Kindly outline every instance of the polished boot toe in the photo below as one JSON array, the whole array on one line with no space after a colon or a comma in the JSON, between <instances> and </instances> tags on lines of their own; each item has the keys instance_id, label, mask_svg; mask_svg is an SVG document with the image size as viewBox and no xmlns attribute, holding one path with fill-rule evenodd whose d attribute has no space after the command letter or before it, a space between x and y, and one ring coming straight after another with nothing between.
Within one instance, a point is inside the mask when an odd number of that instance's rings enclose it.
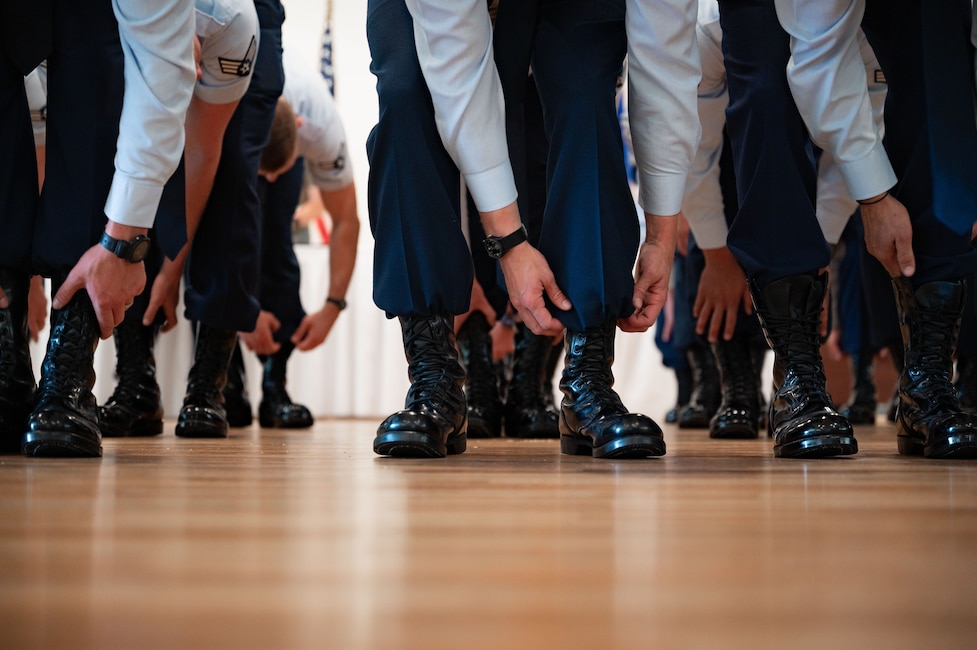
<instances>
[{"instance_id":1,"label":"polished boot toe","mask_svg":"<svg viewBox=\"0 0 977 650\"><path fill-rule=\"evenodd\" d=\"M467 436L464 425L459 427L445 420L440 414L425 408L418 411L405 410L391 415L381 423L374 441L374 451L379 455L406 458L442 458L448 455L460 454L466 450Z\"/></svg>"},{"instance_id":2,"label":"polished boot toe","mask_svg":"<svg viewBox=\"0 0 977 650\"><path fill-rule=\"evenodd\" d=\"M263 401L259 404L259 425L266 428L309 428L313 426L314 420L308 408L303 405L290 402L286 403L274 403Z\"/></svg>"},{"instance_id":3,"label":"polished boot toe","mask_svg":"<svg viewBox=\"0 0 977 650\"><path fill-rule=\"evenodd\" d=\"M425 316L400 316L404 348L411 384L406 397L404 409L386 418L378 428L373 447L377 455L410 458L440 458L465 451L467 442L467 408L464 390L465 373L459 361L452 316L444 313Z\"/></svg>"},{"instance_id":4,"label":"polished boot toe","mask_svg":"<svg viewBox=\"0 0 977 650\"><path fill-rule=\"evenodd\" d=\"M813 413L793 418L788 422L776 429L774 437L774 456L784 458L825 458L835 456L857 454L858 448L852 427L848 421L833 410L826 409L820 413Z\"/></svg>"},{"instance_id":5,"label":"polished boot toe","mask_svg":"<svg viewBox=\"0 0 977 650\"><path fill-rule=\"evenodd\" d=\"M28 456L51 457L99 457L102 453L97 406L92 390L95 380L93 360L100 333L97 320L87 293L80 289L63 309L52 311L51 328L47 351L41 370L41 379L37 393L37 402L29 418L27 431L22 438L22 452Z\"/></svg>"},{"instance_id":6,"label":"polished boot toe","mask_svg":"<svg viewBox=\"0 0 977 650\"><path fill-rule=\"evenodd\" d=\"M826 379L820 351L820 317L827 288L827 274L809 273L785 277L761 288L754 278L748 282L764 335L775 354L774 371L774 393L769 405L767 427L774 440L774 456L784 458L823 458L857 453L858 447L850 422L836 412L826 386Z\"/></svg>"},{"instance_id":7,"label":"polished boot toe","mask_svg":"<svg viewBox=\"0 0 977 650\"><path fill-rule=\"evenodd\" d=\"M200 323L197 335L194 362L189 374L187 390L175 429L175 436L194 438L223 438L228 436L228 424L222 392L226 384L229 364L237 338L236 332L213 327Z\"/></svg>"},{"instance_id":8,"label":"polished boot toe","mask_svg":"<svg viewBox=\"0 0 977 650\"><path fill-rule=\"evenodd\" d=\"M897 425L897 441L899 452L905 455L920 455L930 458L955 459L977 459L977 416L967 413L952 413L931 419L924 435L919 434L919 426L914 427L912 423L904 422L901 417Z\"/></svg>"},{"instance_id":9,"label":"polished boot toe","mask_svg":"<svg viewBox=\"0 0 977 650\"><path fill-rule=\"evenodd\" d=\"M612 371L616 322L611 319L602 326L567 332L564 372L559 386L563 394L559 421L561 452L568 455L591 455L598 458L620 459L654 457L666 454L666 447L660 427L650 417L637 413L630 413L612 387L614 382Z\"/></svg>"}]
</instances>

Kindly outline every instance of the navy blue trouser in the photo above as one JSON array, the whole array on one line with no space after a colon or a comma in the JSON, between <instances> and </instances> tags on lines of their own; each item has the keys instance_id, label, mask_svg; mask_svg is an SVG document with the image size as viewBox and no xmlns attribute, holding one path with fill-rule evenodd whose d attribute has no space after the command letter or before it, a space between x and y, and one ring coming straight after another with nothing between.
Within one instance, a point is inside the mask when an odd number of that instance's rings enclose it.
<instances>
[{"instance_id":1,"label":"navy blue trouser","mask_svg":"<svg viewBox=\"0 0 977 650\"><path fill-rule=\"evenodd\" d=\"M579 11L568 11L564 4L541 2L535 30L529 30L534 46L532 63L543 108L550 149L547 171L547 199L538 246L552 267L558 283L575 305L572 311L558 314L566 326L577 330L630 314L633 285L631 271L638 244L638 225L624 169L623 149L614 104L615 85L626 48L623 1L580 4ZM374 300L389 315L425 314L440 311L460 313L468 307L473 265L458 222L458 171L442 147L435 128L430 96L424 84L414 50L411 20L401 0L371 0L368 9L368 32L380 104L380 118L367 143L371 166L369 190L371 227L376 241L374 263ZM512 41L514 47L526 47L522 38L507 39L501 13L496 26L496 45ZM524 81L529 62L520 72Z\"/></svg>"},{"instance_id":2,"label":"navy blue trouser","mask_svg":"<svg viewBox=\"0 0 977 650\"><path fill-rule=\"evenodd\" d=\"M262 235L260 297L261 308L275 315L280 322L280 327L275 333L275 340L281 342L289 340L305 315L300 299L300 269L292 241L292 223L303 185L304 161L300 157L291 169L278 177L273 184L260 177L258 183L259 196L262 208Z\"/></svg>"},{"instance_id":3,"label":"navy blue trouser","mask_svg":"<svg viewBox=\"0 0 977 650\"><path fill-rule=\"evenodd\" d=\"M868 3L862 27L885 73L888 89L885 111L885 147L899 182L891 192L907 207L913 226L913 248L916 259L916 273L910 278L914 288L934 280L953 280L972 277L977 270L977 253L972 247L969 233L957 234L941 222L934 212L933 185L937 166L947 161L935 161L929 138L933 121L942 119L940 103L931 104L924 90L928 84L941 83L926 73L925 57L931 54L924 42L922 0L874 0ZM973 82L973 51L969 44L969 2L965 0L948 0L930 4L930 10L959 12L959 29L952 33L940 34L940 38L961 40L960 59L947 64L946 72L955 73L966 85ZM958 152L969 159L977 158L977 149Z\"/></svg>"},{"instance_id":4,"label":"navy blue trouser","mask_svg":"<svg viewBox=\"0 0 977 650\"><path fill-rule=\"evenodd\" d=\"M787 276L814 271L830 264L830 251L815 216L816 171L813 150L807 130L797 110L787 83L785 69L789 56L789 41L777 18L773 0L720 0L720 11L730 102L727 111L727 128L732 143L739 208L728 235L728 246L743 268L748 278L754 278L761 286Z\"/></svg>"},{"instance_id":5,"label":"navy blue trouser","mask_svg":"<svg viewBox=\"0 0 977 650\"><path fill-rule=\"evenodd\" d=\"M257 187L257 174L261 152L267 144L276 105L284 84L281 56L281 26L285 14L278 0L255 0L260 26L260 42L250 86L229 123L223 141L223 150L210 197L193 242L186 270L186 317L216 328L240 331L253 331L260 308L258 299L260 264L261 216Z\"/></svg>"}]
</instances>

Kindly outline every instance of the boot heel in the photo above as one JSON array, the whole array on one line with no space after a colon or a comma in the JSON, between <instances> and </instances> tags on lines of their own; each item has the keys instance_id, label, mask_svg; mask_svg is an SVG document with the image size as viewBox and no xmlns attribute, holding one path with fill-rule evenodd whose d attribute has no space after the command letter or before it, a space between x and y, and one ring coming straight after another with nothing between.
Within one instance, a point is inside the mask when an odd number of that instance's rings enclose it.
<instances>
[{"instance_id":1,"label":"boot heel","mask_svg":"<svg viewBox=\"0 0 977 650\"><path fill-rule=\"evenodd\" d=\"M593 451L592 442L588 439L582 439L572 435L565 434L561 434L560 441L561 453L565 455L580 455L593 456Z\"/></svg>"}]
</instances>

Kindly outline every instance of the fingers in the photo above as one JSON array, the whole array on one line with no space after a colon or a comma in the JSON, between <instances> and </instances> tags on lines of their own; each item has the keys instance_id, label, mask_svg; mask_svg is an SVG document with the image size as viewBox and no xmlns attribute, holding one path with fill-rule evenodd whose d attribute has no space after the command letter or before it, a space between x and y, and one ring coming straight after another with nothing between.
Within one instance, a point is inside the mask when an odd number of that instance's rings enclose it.
<instances>
[{"instance_id":1,"label":"fingers","mask_svg":"<svg viewBox=\"0 0 977 650\"><path fill-rule=\"evenodd\" d=\"M915 263L914 254L912 248L912 239L911 234L901 233L895 242L895 255L898 268L902 275L909 277L913 275L915 270Z\"/></svg>"},{"instance_id":2,"label":"fingers","mask_svg":"<svg viewBox=\"0 0 977 650\"><path fill-rule=\"evenodd\" d=\"M564 311L570 310L572 306L571 302L557 285L554 278L552 276L545 281L543 287L546 294L557 308Z\"/></svg>"},{"instance_id":3,"label":"fingers","mask_svg":"<svg viewBox=\"0 0 977 650\"><path fill-rule=\"evenodd\" d=\"M9 306L9 300L4 290L0 286L0 309L7 309Z\"/></svg>"},{"instance_id":4,"label":"fingers","mask_svg":"<svg viewBox=\"0 0 977 650\"><path fill-rule=\"evenodd\" d=\"M75 270L72 270L52 300L52 309L62 309L71 299L78 290L84 286L85 282L83 276Z\"/></svg>"}]
</instances>

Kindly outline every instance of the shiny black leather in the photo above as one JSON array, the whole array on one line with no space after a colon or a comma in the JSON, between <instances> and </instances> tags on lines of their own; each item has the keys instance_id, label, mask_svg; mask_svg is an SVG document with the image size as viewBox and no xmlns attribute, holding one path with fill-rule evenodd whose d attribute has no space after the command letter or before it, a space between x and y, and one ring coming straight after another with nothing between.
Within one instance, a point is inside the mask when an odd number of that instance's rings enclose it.
<instances>
[{"instance_id":1,"label":"shiny black leather","mask_svg":"<svg viewBox=\"0 0 977 650\"><path fill-rule=\"evenodd\" d=\"M294 403L286 391L286 378L287 362L295 346L287 341L282 343L276 354L261 357L263 364L262 399L259 405L259 423L262 427L275 428L309 428L313 426L314 420L307 406Z\"/></svg>"},{"instance_id":2,"label":"shiny black leather","mask_svg":"<svg viewBox=\"0 0 977 650\"><path fill-rule=\"evenodd\" d=\"M113 393L106 403L99 407L99 424L103 437L144 436L160 435L163 429L163 411L160 388L157 382L154 349L157 326L148 327L137 321L123 321L114 331L117 360L116 369L117 383Z\"/></svg>"},{"instance_id":3,"label":"shiny black leather","mask_svg":"<svg viewBox=\"0 0 977 650\"><path fill-rule=\"evenodd\" d=\"M50 336L36 397L36 404L29 418L27 431L22 438L22 452L28 456L61 457L99 457L102 452L96 400L92 392L95 380L93 365L94 354L100 335L99 327L88 293L81 288L63 309L52 311Z\"/></svg>"},{"instance_id":4,"label":"shiny black leather","mask_svg":"<svg viewBox=\"0 0 977 650\"><path fill-rule=\"evenodd\" d=\"M872 354L868 351L856 352L851 357L853 384L852 392L848 402L839 409L840 414L848 419L853 425L862 424L874 424L875 420L877 404L876 395L876 388L874 379Z\"/></svg>"},{"instance_id":5,"label":"shiny black leather","mask_svg":"<svg viewBox=\"0 0 977 650\"><path fill-rule=\"evenodd\" d=\"M678 428L709 428L711 419L718 409L722 398L718 371L715 358L712 350L709 346L697 341L689 348L687 355L693 376L693 390L687 405L678 416Z\"/></svg>"},{"instance_id":6,"label":"shiny black leather","mask_svg":"<svg viewBox=\"0 0 977 650\"><path fill-rule=\"evenodd\" d=\"M378 455L401 457L440 457L464 452L467 444L467 408L463 389L465 374L458 358L452 316L448 314L400 317L405 354L408 362L408 373L411 384L405 400L405 409L391 415L379 425L373 449Z\"/></svg>"},{"instance_id":7,"label":"shiny black leather","mask_svg":"<svg viewBox=\"0 0 977 650\"><path fill-rule=\"evenodd\" d=\"M27 421L32 407L36 384L30 355L28 321L28 300L30 277L26 272L16 272L8 270L0 270L0 284L7 296L9 304L7 309L0 310L0 453L16 453L21 451L21 437L27 429Z\"/></svg>"},{"instance_id":8,"label":"shiny black leather","mask_svg":"<svg viewBox=\"0 0 977 650\"><path fill-rule=\"evenodd\" d=\"M722 397L721 402L709 425L710 437L722 439L731 438L758 438L759 394L757 379L753 364L751 343L748 337L737 335L730 340L721 340L711 345L719 372Z\"/></svg>"},{"instance_id":9,"label":"shiny black leather","mask_svg":"<svg viewBox=\"0 0 977 650\"><path fill-rule=\"evenodd\" d=\"M977 413L977 360L971 356L958 354L954 384L960 404L964 411L971 413Z\"/></svg>"},{"instance_id":10,"label":"shiny black leather","mask_svg":"<svg viewBox=\"0 0 977 650\"><path fill-rule=\"evenodd\" d=\"M227 438L228 426L222 393L227 377L227 370L237 337L236 332L211 327L200 323L196 339L194 363L189 373L187 390L175 429L175 434L180 437L207 438Z\"/></svg>"},{"instance_id":11,"label":"shiny black leather","mask_svg":"<svg viewBox=\"0 0 977 650\"><path fill-rule=\"evenodd\" d=\"M466 379L464 387L468 412L468 423L467 434L468 438L490 438L502 436L502 403L499 392L498 377L492 357L492 344L489 323L481 311L473 311L461 326L457 338L462 363L466 370Z\"/></svg>"},{"instance_id":12,"label":"shiny black leather","mask_svg":"<svg viewBox=\"0 0 977 650\"><path fill-rule=\"evenodd\" d=\"M516 327L512 374L507 390L504 411L506 437L523 438L555 438L559 436L559 416L555 409L552 384L553 369L552 360L554 349L551 337L535 335L525 324L518 323Z\"/></svg>"},{"instance_id":13,"label":"shiny black leather","mask_svg":"<svg viewBox=\"0 0 977 650\"><path fill-rule=\"evenodd\" d=\"M774 437L774 456L793 458L816 458L857 454L857 443L850 423L833 409L831 398L827 391L823 363L820 353L819 319L827 287L827 273L788 276L760 288L752 278L749 285L758 316L766 338L775 355L774 370L774 394L769 406L767 427Z\"/></svg>"},{"instance_id":14,"label":"shiny black leather","mask_svg":"<svg viewBox=\"0 0 977 650\"><path fill-rule=\"evenodd\" d=\"M253 422L253 413L246 385L246 373L240 343L236 342L228 367L227 378L222 394L224 399L224 405L228 426L232 428L249 427Z\"/></svg>"},{"instance_id":15,"label":"shiny black leather","mask_svg":"<svg viewBox=\"0 0 977 650\"><path fill-rule=\"evenodd\" d=\"M908 278L893 278L893 283L905 349L905 364L899 379L899 404L896 424L899 453L934 458L977 458L977 416L963 411L951 380L953 369L952 355L955 349L965 302L966 284L963 280L926 283L914 290Z\"/></svg>"},{"instance_id":16,"label":"shiny black leather","mask_svg":"<svg viewBox=\"0 0 977 650\"><path fill-rule=\"evenodd\" d=\"M570 455L591 455L602 458L640 458L665 455L666 448L661 429L650 417L628 411L612 387L614 382L612 370L616 321L610 320L602 326L578 331L567 331L565 336L566 346L564 372L559 386L563 394L560 416L561 452Z\"/></svg>"}]
</instances>

